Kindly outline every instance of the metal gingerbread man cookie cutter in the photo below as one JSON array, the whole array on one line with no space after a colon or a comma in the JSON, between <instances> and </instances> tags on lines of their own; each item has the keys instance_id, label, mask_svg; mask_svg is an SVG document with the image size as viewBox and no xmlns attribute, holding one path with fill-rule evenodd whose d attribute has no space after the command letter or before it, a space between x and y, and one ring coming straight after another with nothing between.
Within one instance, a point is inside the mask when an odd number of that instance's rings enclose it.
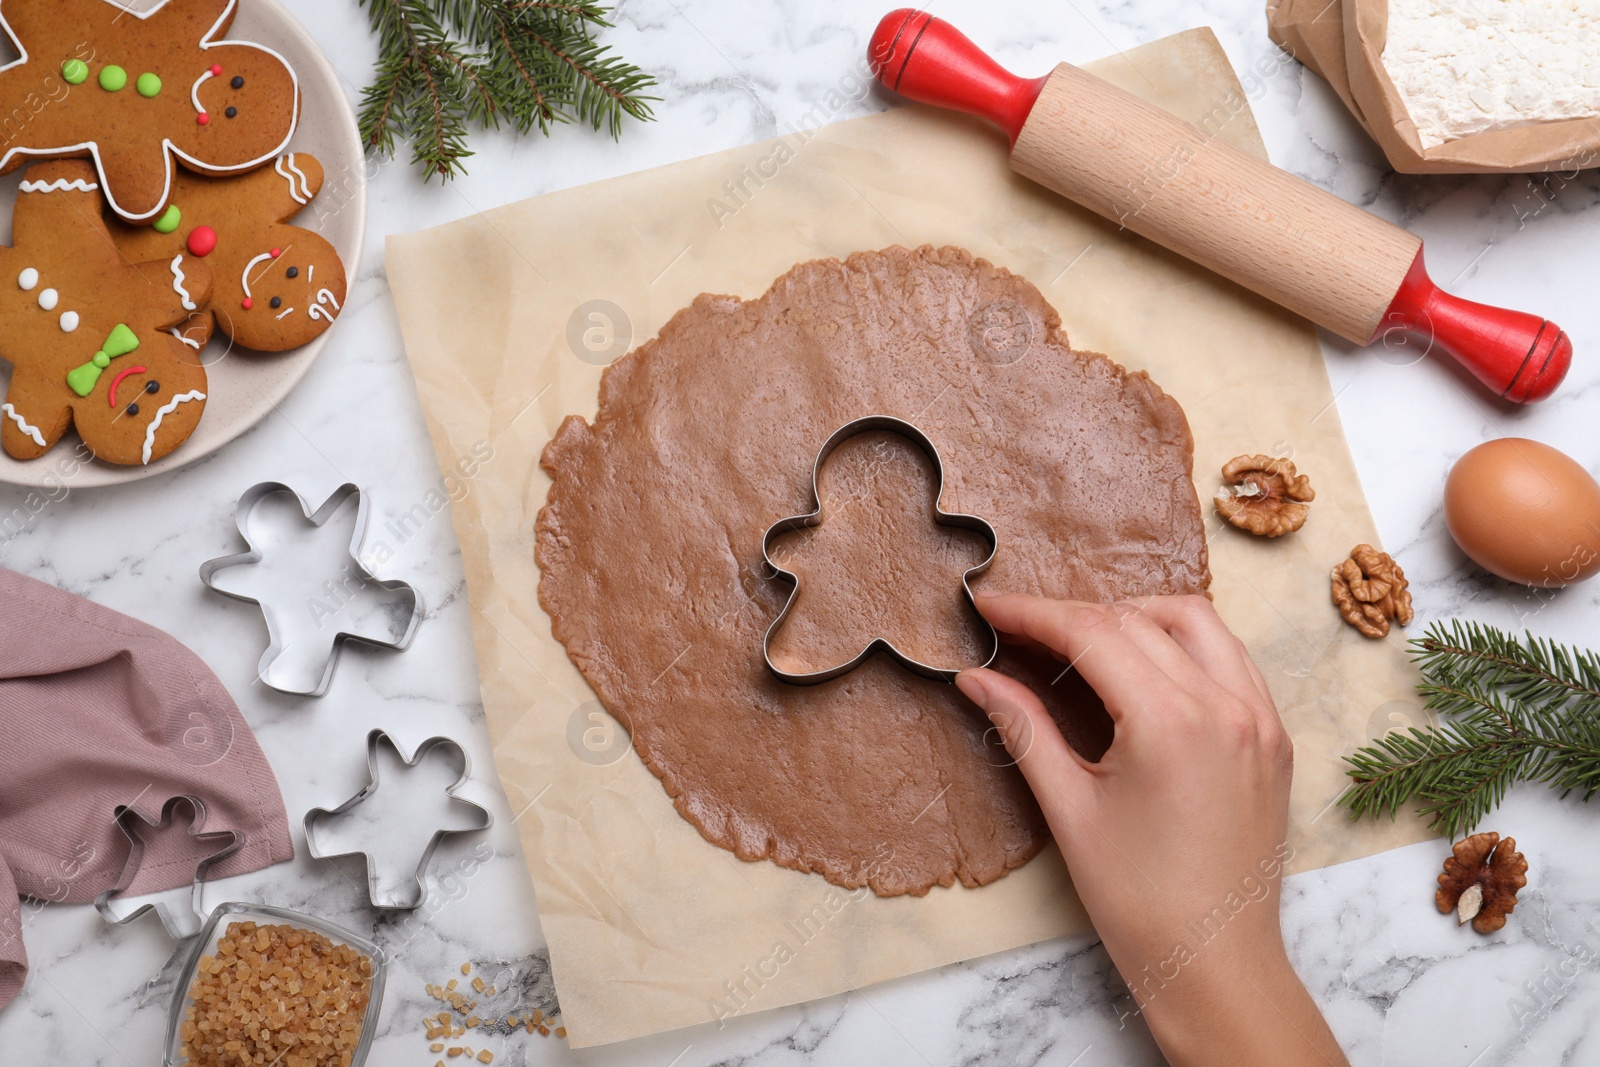
<instances>
[{"instance_id":1,"label":"metal gingerbread man cookie cutter","mask_svg":"<svg viewBox=\"0 0 1600 1067\"><path fill-rule=\"evenodd\" d=\"M402 652L409 646L425 611L422 599L413 586L399 579L380 580L367 569L359 555L369 522L369 496L353 483L342 484L314 511L303 496L283 482L269 481L253 485L239 498L235 510L235 523L247 547L247 551L205 561L199 569L200 580L209 588L222 595L259 606L268 626L269 642L257 664L257 676L267 687L292 695L321 696L327 693L342 646L349 640ZM260 563L264 556L250 535L250 517L264 499L283 492L297 501L303 514L313 527L321 527L354 495L357 501L357 514L348 552L350 573L362 584L398 594L397 600L409 600L407 623L397 639L385 640L371 635L340 630L332 636L319 680L309 688L280 685L271 680L272 667L288 647L267 605L257 598L223 588L217 581L217 574L231 567Z\"/></svg>"},{"instance_id":2,"label":"metal gingerbread man cookie cutter","mask_svg":"<svg viewBox=\"0 0 1600 1067\"><path fill-rule=\"evenodd\" d=\"M351 855L361 855L367 871L367 890L370 903L375 909L402 911L415 909L425 901L427 893L426 870L434 852L445 837L461 833L481 832L493 826L493 815L486 807L459 795L460 788L471 780L470 759L465 748L451 737L433 736L421 742L407 760L397 743L383 729L373 729L368 733L366 742L368 782L361 790L334 808L311 808L304 816L303 825L309 853L315 859L329 859ZM379 887L379 870L372 853L361 849L325 852L318 847L316 825L319 819L344 814L369 799L380 787L378 751L381 743L387 743L405 768L416 768L435 747L453 748L460 756L461 770L458 779L443 792L451 801L476 810L481 817L477 824L468 827L438 829L431 837L415 867L413 877L417 891L414 901L384 897Z\"/></svg>"},{"instance_id":3,"label":"metal gingerbread man cookie cutter","mask_svg":"<svg viewBox=\"0 0 1600 1067\"><path fill-rule=\"evenodd\" d=\"M203 905L203 888L207 872L213 864L239 851L245 843L245 837L235 830L204 830L205 806L197 796L178 795L169 798L162 806L157 820L150 820L130 806L118 806L113 819L130 843L130 851L116 886L99 894L95 902L96 909L106 921L114 925L125 925L148 913L155 913L171 937L181 940L197 934L209 916ZM132 884L140 868L146 843L133 828L135 824L157 831L166 830L172 825L176 808L185 804L191 809L192 817L187 833L195 842L215 842L221 847L197 859L195 864L188 911L193 914L184 914L162 901L146 902L124 915L117 914L111 902Z\"/></svg>"},{"instance_id":4,"label":"metal gingerbread man cookie cutter","mask_svg":"<svg viewBox=\"0 0 1600 1067\"><path fill-rule=\"evenodd\" d=\"M762 555L773 576L789 582L794 587L777 617L769 626L763 639L763 656L769 669L779 680L796 685L814 685L842 676L859 666L880 650L913 672L939 681L952 682L961 670L990 665L998 653L1000 640L992 625L978 613L970 582L992 565L998 548L998 536L990 523L975 515L945 511L939 506L945 483L943 462L932 440L913 424L892 416L872 415L849 421L831 434L816 455L811 478L811 491L815 507L810 512L781 519L768 528L762 539ZM827 459L845 441L863 433L877 430L889 431L912 442L931 459L936 477L933 518L936 524L975 531L989 543L988 556L962 573L962 585L970 608L988 635L988 653L980 663L951 668L925 663L903 653L887 637L877 636L867 643L857 655L842 664L816 671L792 672L784 670L771 657L772 640L783 625L799 594L799 576L778 565L771 557L772 541L786 533L820 525L824 518L819 476Z\"/></svg>"}]
</instances>

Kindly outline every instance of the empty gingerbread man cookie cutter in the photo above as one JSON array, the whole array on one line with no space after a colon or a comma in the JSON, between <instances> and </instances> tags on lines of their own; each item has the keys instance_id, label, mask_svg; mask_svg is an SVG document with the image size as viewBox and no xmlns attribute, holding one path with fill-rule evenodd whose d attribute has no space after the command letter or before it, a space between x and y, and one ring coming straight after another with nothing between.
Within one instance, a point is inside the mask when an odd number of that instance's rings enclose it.
<instances>
[{"instance_id":1,"label":"empty gingerbread man cookie cutter","mask_svg":"<svg viewBox=\"0 0 1600 1067\"><path fill-rule=\"evenodd\" d=\"M312 808L304 815L303 825L309 853L313 858L328 859L350 855L361 855L366 867L368 897L373 908L381 910L413 910L423 903L427 896L426 869L437 847L446 836L462 833L480 832L493 826L493 814L486 808L459 795L459 789L471 780L470 759L464 747L449 737L433 736L418 744L409 760L404 758L400 748L383 729L372 729L367 736L368 782L360 791L334 808ZM362 850L324 852L317 844L316 823L323 818L344 814L366 801L380 789L378 752L381 743L387 743L406 768L416 768L435 747L445 747L455 750L461 758L461 772L456 781L445 789L446 796L452 801L476 810L481 817L477 824L467 827L438 829L431 837L415 866L413 877L416 887L415 900L403 900L384 897L379 887L379 872L372 853Z\"/></svg>"},{"instance_id":2,"label":"empty gingerbread man cookie cutter","mask_svg":"<svg viewBox=\"0 0 1600 1067\"><path fill-rule=\"evenodd\" d=\"M421 596L409 583L396 579L380 580L367 569L358 554L366 534L369 516L368 496L355 484L347 482L336 489L314 512L306 499L285 483L268 481L252 485L238 500L235 512L235 524L248 547L247 551L205 561L198 570L201 581L210 589L227 597L258 605L267 624L269 643L258 662L257 674L262 683L278 691L294 695L319 696L327 693L342 645L351 640L401 652L408 647L425 612ZM348 551L347 572L359 584L395 594L397 602L405 602L406 624L398 636L391 640L341 629L332 635L319 679L310 688L286 686L272 681L272 667L289 645L268 605L257 598L221 587L216 576L227 568L260 563L264 556L250 536L250 516L262 500L279 493L289 495L298 502L305 519L314 527L321 527L354 495L358 510Z\"/></svg>"},{"instance_id":3,"label":"empty gingerbread man cookie cutter","mask_svg":"<svg viewBox=\"0 0 1600 1067\"><path fill-rule=\"evenodd\" d=\"M763 638L763 657L770 671L782 681L797 685L813 685L837 678L855 669L880 650L913 672L939 681L952 682L961 670L990 665L998 653L1000 640L992 625L978 613L970 582L992 565L998 548L998 536L990 523L976 515L945 511L938 505L944 490L944 465L935 445L922 431L909 422L891 416L873 415L852 420L831 433L818 452L812 469L811 488L814 507L810 512L781 519L768 528L762 539L762 554L774 577L785 580L794 587L777 617L772 621ZM956 667L945 667L920 661L902 652L886 637L876 636L855 656L842 664L816 671L788 672L772 660L771 643L794 605L799 589L799 576L778 565L771 557L772 541L786 533L820 525L824 519L820 482L821 471L829 455L848 439L873 430L889 431L912 442L932 460L937 480L934 498L933 518L936 524L975 531L990 544L986 558L962 573L962 583L969 606L988 635L988 653L980 663Z\"/></svg>"},{"instance_id":4,"label":"empty gingerbread man cookie cutter","mask_svg":"<svg viewBox=\"0 0 1600 1067\"><path fill-rule=\"evenodd\" d=\"M113 819L130 843L129 855L116 885L98 895L95 904L97 910L106 921L114 925L125 925L148 913L154 913L172 938L182 940L198 933L209 915L203 907L203 888L206 875L212 865L240 850L246 841L242 833L230 830L214 831L204 829L205 806L197 796L180 795L169 798L164 804L157 820L150 820L130 806L118 806ZM187 835L196 842L214 842L220 847L196 860L190 895L189 914L180 913L161 901L148 902L125 914L118 914L112 905L112 900L127 890L139 872L146 844L133 827L138 825L159 831L172 826L175 811L181 805L187 805L193 813Z\"/></svg>"}]
</instances>

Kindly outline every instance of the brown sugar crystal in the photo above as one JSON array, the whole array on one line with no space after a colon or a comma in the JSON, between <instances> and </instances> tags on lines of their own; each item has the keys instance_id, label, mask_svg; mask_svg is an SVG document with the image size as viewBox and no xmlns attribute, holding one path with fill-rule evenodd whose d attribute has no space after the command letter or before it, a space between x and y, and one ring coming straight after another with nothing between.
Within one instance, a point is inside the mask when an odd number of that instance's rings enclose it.
<instances>
[{"instance_id":1,"label":"brown sugar crystal","mask_svg":"<svg viewBox=\"0 0 1600 1067\"><path fill-rule=\"evenodd\" d=\"M264 925L242 921L230 923L212 955L202 956L188 994L192 1002L179 1032L189 1067L226 1067L254 1063L275 1063L285 1067L346 1067L359 1043L371 991L372 959L319 933L290 925Z\"/></svg>"}]
</instances>

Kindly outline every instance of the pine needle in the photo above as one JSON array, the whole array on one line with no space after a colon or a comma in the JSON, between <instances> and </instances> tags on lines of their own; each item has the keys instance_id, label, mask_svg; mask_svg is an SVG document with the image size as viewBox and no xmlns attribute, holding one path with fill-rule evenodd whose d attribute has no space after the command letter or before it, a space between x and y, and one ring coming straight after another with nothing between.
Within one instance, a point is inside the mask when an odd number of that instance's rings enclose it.
<instances>
[{"instance_id":1,"label":"pine needle","mask_svg":"<svg viewBox=\"0 0 1600 1067\"><path fill-rule=\"evenodd\" d=\"M547 2L543 0L357 0L366 10L381 51L372 82L363 92L358 120L365 145L387 159L394 157L399 142L410 141L413 161L428 176L447 180L464 171L469 127L498 128L503 120L519 134L548 133L554 124L576 121L619 138L625 117L650 121L655 79L598 43L594 33L609 26L607 8L591 3Z\"/></svg>"},{"instance_id":2,"label":"pine needle","mask_svg":"<svg viewBox=\"0 0 1600 1067\"><path fill-rule=\"evenodd\" d=\"M1600 655L1531 636L1520 638L1476 622L1453 620L1430 625L1424 637L1410 641L1412 655L1424 674L1418 689L1442 725L1392 731L1346 758L1351 785L1339 801L1355 817L1395 816L1402 805L1414 800L1434 831L1453 839L1470 830L1502 800L1512 783L1541 782L1565 795L1578 791L1586 802L1600 790Z\"/></svg>"}]
</instances>

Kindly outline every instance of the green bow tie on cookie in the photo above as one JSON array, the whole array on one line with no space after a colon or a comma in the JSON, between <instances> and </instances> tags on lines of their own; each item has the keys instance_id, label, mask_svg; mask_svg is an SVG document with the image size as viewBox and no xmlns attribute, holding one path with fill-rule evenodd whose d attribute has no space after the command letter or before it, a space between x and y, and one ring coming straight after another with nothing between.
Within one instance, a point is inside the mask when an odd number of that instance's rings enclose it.
<instances>
[{"instance_id":1,"label":"green bow tie on cookie","mask_svg":"<svg viewBox=\"0 0 1600 1067\"><path fill-rule=\"evenodd\" d=\"M91 360L69 371L66 377L69 387L80 397L87 397L111 359L130 353L139 347L139 341L131 329L120 323L114 327L100 350L95 353Z\"/></svg>"}]
</instances>

